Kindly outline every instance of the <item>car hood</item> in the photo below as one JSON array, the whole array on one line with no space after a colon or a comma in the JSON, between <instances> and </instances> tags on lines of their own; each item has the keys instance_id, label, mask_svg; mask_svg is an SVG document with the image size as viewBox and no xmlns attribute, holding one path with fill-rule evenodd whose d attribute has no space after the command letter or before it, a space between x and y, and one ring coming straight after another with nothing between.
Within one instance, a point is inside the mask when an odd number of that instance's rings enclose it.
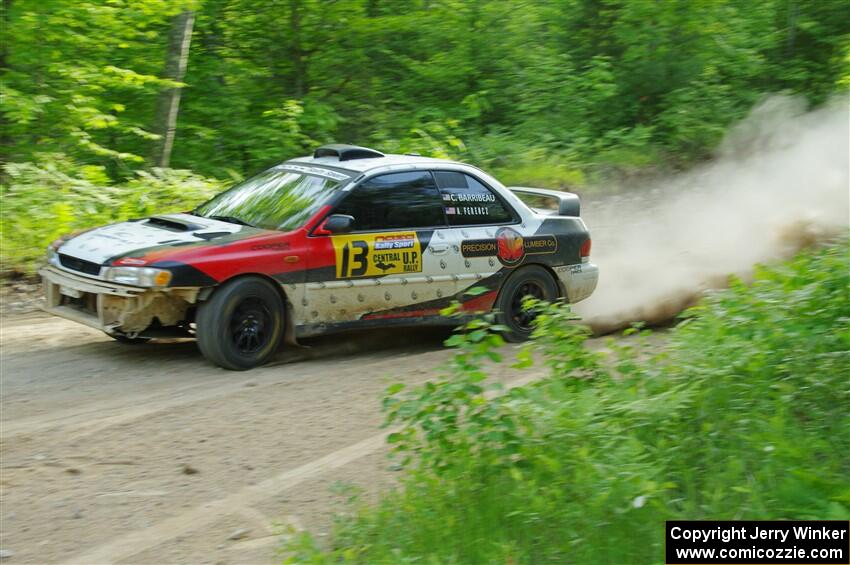
<instances>
[{"instance_id":1,"label":"car hood","mask_svg":"<svg viewBox=\"0 0 850 565\"><path fill-rule=\"evenodd\" d=\"M104 264L113 259L131 254L144 249L178 247L189 244L211 242L225 238L232 240L235 234L247 236L259 233L261 230L227 222L186 214L168 214L113 224L87 231L68 240L59 247L59 253L99 264Z\"/></svg>"}]
</instances>

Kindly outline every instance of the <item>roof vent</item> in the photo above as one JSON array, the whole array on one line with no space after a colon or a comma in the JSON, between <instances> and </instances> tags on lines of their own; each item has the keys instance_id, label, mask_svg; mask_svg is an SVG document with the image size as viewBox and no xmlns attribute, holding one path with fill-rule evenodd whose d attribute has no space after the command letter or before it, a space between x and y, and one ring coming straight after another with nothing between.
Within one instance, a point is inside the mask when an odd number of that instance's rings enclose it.
<instances>
[{"instance_id":1,"label":"roof vent","mask_svg":"<svg viewBox=\"0 0 850 565\"><path fill-rule=\"evenodd\" d=\"M313 155L314 158L327 157L338 157L339 161L344 161L358 159L380 158L386 156L382 153L372 149L358 146L343 144L331 144L324 145L316 149Z\"/></svg>"}]
</instances>

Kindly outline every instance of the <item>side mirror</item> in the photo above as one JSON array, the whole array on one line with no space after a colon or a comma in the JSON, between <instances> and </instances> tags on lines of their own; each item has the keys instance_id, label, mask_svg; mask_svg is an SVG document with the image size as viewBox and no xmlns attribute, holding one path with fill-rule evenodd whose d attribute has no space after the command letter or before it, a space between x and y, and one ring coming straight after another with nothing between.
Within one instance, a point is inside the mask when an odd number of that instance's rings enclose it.
<instances>
[{"instance_id":1,"label":"side mirror","mask_svg":"<svg viewBox=\"0 0 850 565\"><path fill-rule=\"evenodd\" d=\"M354 229L355 218L349 215L335 214L328 217L321 226L320 230L330 234L342 234L349 233Z\"/></svg>"}]
</instances>

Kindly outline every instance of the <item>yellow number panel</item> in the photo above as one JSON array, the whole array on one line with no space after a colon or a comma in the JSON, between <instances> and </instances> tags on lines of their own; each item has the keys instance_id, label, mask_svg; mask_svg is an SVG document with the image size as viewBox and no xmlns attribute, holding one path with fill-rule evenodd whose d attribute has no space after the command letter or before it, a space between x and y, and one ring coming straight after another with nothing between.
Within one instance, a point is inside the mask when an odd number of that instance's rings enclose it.
<instances>
[{"instance_id":1,"label":"yellow number panel","mask_svg":"<svg viewBox=\"0 0 850 565\"><path fill-rule=\"evenodd\" d=\"M383 233L336 236L332 237L336 262L336 275L338 279L379 276L393 274L418 273L422 271L422 254L421 245L416 232L383 232Z\"/></svg>"}]
</instances>

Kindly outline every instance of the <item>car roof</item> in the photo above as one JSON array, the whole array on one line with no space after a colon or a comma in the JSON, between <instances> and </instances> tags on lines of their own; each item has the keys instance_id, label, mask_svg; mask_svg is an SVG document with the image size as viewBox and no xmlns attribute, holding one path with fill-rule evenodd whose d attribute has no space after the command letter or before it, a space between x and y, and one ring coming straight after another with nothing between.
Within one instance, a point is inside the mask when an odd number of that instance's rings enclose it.
<instances>
[{"instance_id":1,"label":"car roof","mask_svg":"<svg viewBox=\"0 0 850 565\"><path fill-rule=\"evenodd\" d=\"M450 164L455 165L463 165L448 160L424 157L417 154L385 154L377 150L366 147L346 144L328 144L317 147L312 155L301 157L288 161L286 163L319 166L356 173L362 173L373 169L384 168L397 168L401 166L442 165Z\"/></svg>"},{"instance_id":2,"label":"car roof","mask_svg":"<svg viewBox=\"0 0 850 565\"><path fill-rule=\"evenodd\" d=\"M329 156L315 157L311 155L293 159L286 162L304 164L319 165L356 172L365 172L372 169L395 165L414 165L429 164L433 165L446 164L460 164L449 160L402 154L386 154L381 157L361 158L340 161L338 156Z\"/></svg>"}]
</instances>

